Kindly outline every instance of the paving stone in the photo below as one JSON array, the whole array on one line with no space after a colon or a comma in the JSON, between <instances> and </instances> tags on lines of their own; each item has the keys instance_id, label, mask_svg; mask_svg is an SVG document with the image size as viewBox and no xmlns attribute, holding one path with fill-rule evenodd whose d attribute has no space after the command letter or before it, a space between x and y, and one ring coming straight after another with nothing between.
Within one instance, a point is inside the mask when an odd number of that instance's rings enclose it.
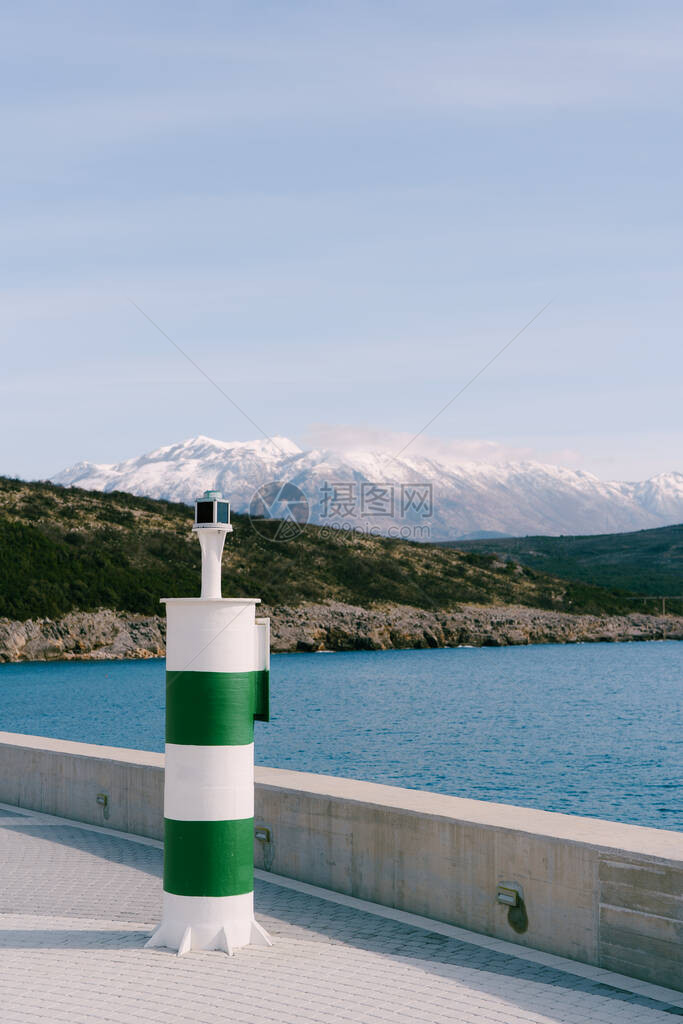
<instances>
[{"instance_id":1,"label":"paving stone","mask_svg":"<svg viewBox=\"0 0 683 1024\"><path fill-rule=\"evenodd\" d=\"M150 1024L174 1022L205 1024L481 1024L670 1024L678 1008L551 967L410 926L260 880L255 885L257 916L276 941L272 949L248 947L231 959L218 952L193 953L179 960L169 951L144 949L144 942L160 918L162 854L159 848L73 826L8 814L0 815L0 1020L5 1024L67 1021L71 1024Z\"/></svg>"}]
</instances>

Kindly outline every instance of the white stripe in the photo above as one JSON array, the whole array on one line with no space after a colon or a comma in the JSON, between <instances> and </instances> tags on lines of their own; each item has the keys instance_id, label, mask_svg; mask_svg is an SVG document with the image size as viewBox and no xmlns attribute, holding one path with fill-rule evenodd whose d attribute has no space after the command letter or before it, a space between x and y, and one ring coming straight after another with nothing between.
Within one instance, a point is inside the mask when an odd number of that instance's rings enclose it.
<instances>
[{"instance_id":1,"label":"white stripe","mask_svg":"<svg viewBox=\"0 0 683 1024\"><path fill-rule=\"evenodd\" d=\"M164 892L162 923L154 936L155 944L178 949L187 928L192 929L191 944L193 949L216 948L215 940L221 928L225 928L232 944L236 947L247 945L251 942L253 917L253 892L225 897L188 897Z\"/></svg>"},{"instance_id":2,"label":"white stripe","mask_svg":"<svg viewBox=\"0 0 683 1024\"><path fill-rule=\"evenodd\" d=\"M198 925L220 923L227 918L245 917L251 920L253 913L253 892L231 896L217 897L189 897L165 892L163 897L165 917L167 912L172 917L182 919L182 925L185 926L185 922Z\"/></svg>"},{"instance_id":3,"label":"white stripe","mask_svg":"<svg viewBox=\"0 0 683 1024\"><path fill-rule=\"evenodd\" d=\"M256 668L259 670L270 670L270 618L258 618L255 620L257 637L256 643L257 653L257 661Z\"/></svg>"},{"instance_id":4,"label":"white stripe","mask_svg":"<svg viewBox=\"0 0 683 1024\"><path fill-rule=\"evenodd\" d=\"M193 603L168 601L166 607L168 624L167 639L166 667L168 671L236 672L251 671L257 668L256 628L253 601L204 601L198 600Z\"/></svg>"},{"instance_id":5,"label":"white stripe","mask_svg":"<svg viewBox=\"0 0 683 1024\"><path fill-rule=\"evenodd\" d=\"M166 743L164 806L164 816L175 820L192 821L237 820L254 817L254 745L210 746L182 745Z\"/></svg>"}]
</instances>

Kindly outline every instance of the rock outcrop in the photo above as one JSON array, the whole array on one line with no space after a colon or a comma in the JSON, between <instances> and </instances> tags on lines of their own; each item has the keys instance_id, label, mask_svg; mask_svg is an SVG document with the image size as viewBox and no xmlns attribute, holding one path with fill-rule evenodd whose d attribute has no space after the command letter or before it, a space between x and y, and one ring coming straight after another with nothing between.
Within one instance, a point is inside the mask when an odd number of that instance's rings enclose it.
<instances>
[{"instance_id":1,"label":"rock outcrop","mask_svg":"<svg viewBox=\"0 0 683 1024\"><path fill-rule=\"evenodd\" d=\"M406 606L390 605L368 609L332 602L328 604L306 604L294 608L278 607L263 610L272 620L272 647L274 651L335 650L448 647L463 645L482 646L497 646L552 643L670 639L683 639L683 617L636 614L625 616L575 615L520 606L463 606L453 611L433 612Z\"/></svg>"},{"instance_id":2,"label":"rock outcrop","mask_svg":"<svg viewBox=\"0 0 683 1024\"><path fill-rule=\"evenodd\" d=\"M94 612L73 612L56 621L48 618L18 622L0 618L0 662L94 659L161 658L165 652L165 619L159 616L144 616L105 610Z\"/></svg>"},{"instance_id":3,"label":"rock outcrop","mask_svg":"<svg viewBox=\"0 0 683 1024\"><path fill-rule=\"evenodd\" d=\"M335 602L259 608L259 613L271 617L273 651L363 650L450 647L462 645L485 646L668 639L683 640L683 617L637 614L618 616L577 615L516 605L492 606L463 605L456 610L437 612L397 604L366 608ZM41 619L18 622L0 618L0 661L11 662L26 661L145 658L163 657L165 650L165 618L158 616L146 616L102 610L97 612L73 612L58 620Z\"/></svg>"}]
</instances>

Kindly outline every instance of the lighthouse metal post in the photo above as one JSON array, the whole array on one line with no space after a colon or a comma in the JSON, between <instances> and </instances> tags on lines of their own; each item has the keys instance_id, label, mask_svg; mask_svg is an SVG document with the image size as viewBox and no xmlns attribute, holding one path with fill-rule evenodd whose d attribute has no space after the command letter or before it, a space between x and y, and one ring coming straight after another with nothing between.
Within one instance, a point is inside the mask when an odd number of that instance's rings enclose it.
<instances>
[{"instance_id":1,"label":"lighthouse metal post","mask_svg":"<svg viewBox=\"0 0 683 1024\"><path fill-rule=\"evenodd\" d=\"M269 620L255 618L256 599L222 599L221 594L221 558L226 536L231 531L229 504L219 492L207 491L195 504L195 526L202 550L202 589L200 598L165 599L167 613L165 786L164 793L164 896L162 921L146 945L171 947L180 956L194 949L220 949L231 955L235 948L253 943L271 945L269 937L253 916L254 778L254 719L269 721Z\"/></svg>"}]
</instances>

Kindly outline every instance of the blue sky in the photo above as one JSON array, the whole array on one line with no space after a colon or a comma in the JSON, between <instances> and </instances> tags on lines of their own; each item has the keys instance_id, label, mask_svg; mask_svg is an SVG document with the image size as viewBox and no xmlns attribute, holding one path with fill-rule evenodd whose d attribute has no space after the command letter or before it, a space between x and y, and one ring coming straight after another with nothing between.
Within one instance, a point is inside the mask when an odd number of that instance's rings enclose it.
<instances>
[{"instance_id":1,"label":"blue sky","mask_svg":"<svg viewBox=\"0 0 683 1024\"><path fill-rule=\"evenodd\" d=\"M2 154L0 164L3 254L0 473L42 478L77 460L114 461L199 433L227 440L251 439L257 433L127 301L131 297L229 393L268 434L286 435L303 444L402 446L545 303L553 304L416 443L415 452L450 450L465 457L534 457L590 470L605 478L634 479L681 468L681 125L683 8L676 4L399 2L82 4L67 3L8 7L0 15Z\"/></svg>"}]
</instances>

